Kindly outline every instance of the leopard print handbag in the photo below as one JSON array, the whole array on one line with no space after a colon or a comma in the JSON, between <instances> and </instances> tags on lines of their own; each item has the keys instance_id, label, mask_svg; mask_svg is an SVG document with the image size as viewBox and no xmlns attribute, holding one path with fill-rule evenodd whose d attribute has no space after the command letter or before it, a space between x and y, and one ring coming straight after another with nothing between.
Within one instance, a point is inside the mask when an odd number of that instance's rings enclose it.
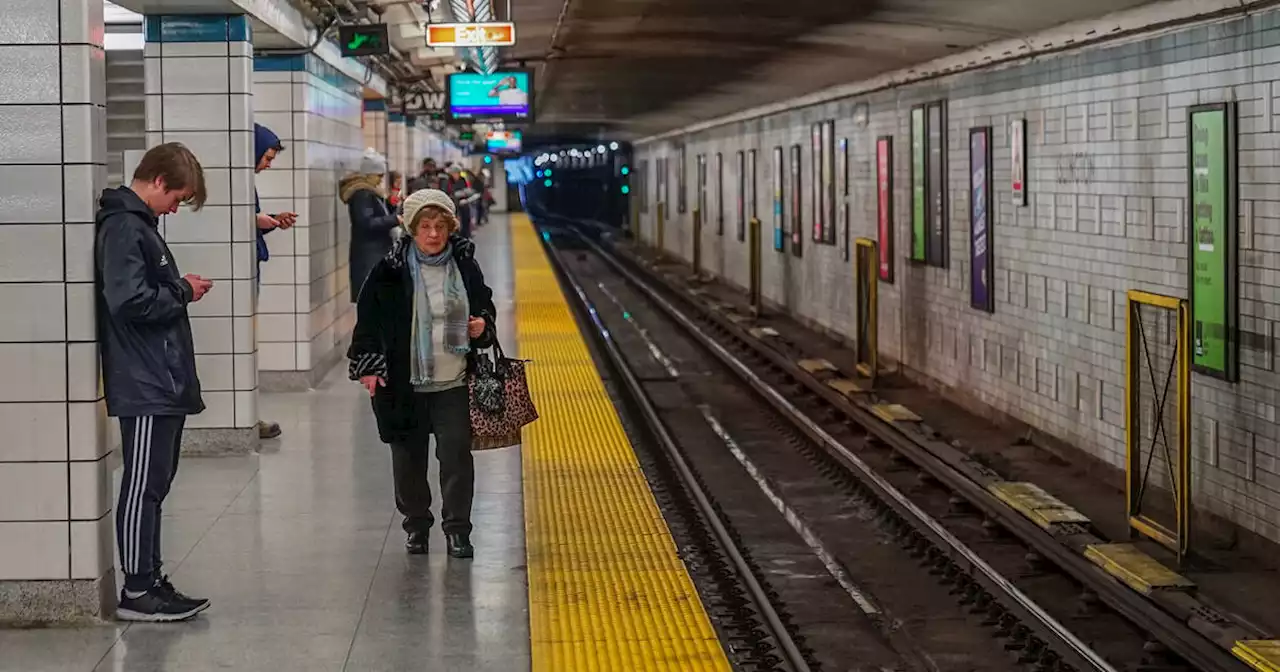
<instances>
[{"instance_id":1,"label":"leopard print handbag","mask_svg":"<svg viewBox=\"0 0 1280 672\"><path fill-rule=\"evenodd\" d=\"M531 397L525 372L525 360L507 358L499 345L494 345L492 360L488 354L476 353L474 370L469 380L472 451L500 448L520 444L522 427L538 419L538 414Z\"/></svg>"}]
</instances>

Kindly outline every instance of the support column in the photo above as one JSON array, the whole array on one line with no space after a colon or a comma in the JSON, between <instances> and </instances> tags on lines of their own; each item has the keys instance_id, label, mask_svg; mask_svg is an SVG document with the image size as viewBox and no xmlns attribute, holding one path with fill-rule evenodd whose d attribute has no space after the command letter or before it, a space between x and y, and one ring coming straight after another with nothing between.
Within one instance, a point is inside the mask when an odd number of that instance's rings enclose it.
<instances>
[{"instance_id":1,"label":"support column","mask_svg":"<svg viewBox=\"0 0 1280 672\"><path fill-rule=\"evenodd\" d=\"M404 115L396 112L387 112L387 147L388 171L397 171L402 175L406 183L410 176L409 169L409 140Z\"/></svg>"},{"instance_id":2,"label":"support column","mask_svg":"<svg viewBox=\"0 0 1280 672\"><path fill-rule=\"evenodd\" d=\"M94 247L96 199L106 184L105 75L103 4L96 0L18 3L20 15L0 24L0 61L8 66L0 74L0 258L0 360L5 372L0 382L0 536L0 625L89 621L109 615L115 597L111 473L114 461L100 385L100 365L95 326Z\"/></svg>"},{"instance_id":3,"label":"support column","mask_svg":"<svg viewBox=\"0 0 1280 672\"><path fill-rule=\"evenodd\" d=\"M162 218L162 231L182 272L199 274L213 280L215 286L203 300L191 305L190 313L206 410L188 420L183 443L183 453L214 454L251 452L257 449L257 352L255 328L257 271L254 215L251 71L253 62L248 18L242 15L152 15L146 17L145 84L148 147L175 140L188 146L202 162L209 196L204 208L196 213L186 209Z\"/></svg>"},{"instance_id":4,"label":"support column","mask_svg":"<svg viewBox=\"0 0 1280 672\"><path fill-rule=\"evenodd\" d=\"M347 266L350 227L345 203L340 202L336 188L340 178L358 166L365 146L360 126L362 111L359 84L314 56L265 56L254 61L254 118L279 134L286 148L270 169L255 176L264 211L292 210L300 216L291 230L273 232L265 237L272 257L261 266L262 282L258 305L259 375L261 390L296 391L314 388L343 357L355 319L348 297Z\"/></svg>"},{"instance_id":5,"label":"support column","mask_svg":"<svg viewBox=\"0 0 1280 672\"><path fill-rule=\"evenodd\" d=\"M387 153L387 116L386 101L381 99L364 99L363 104L363 123L365 145L375 149L385 157Z\"/></svg>"}]
</instances>

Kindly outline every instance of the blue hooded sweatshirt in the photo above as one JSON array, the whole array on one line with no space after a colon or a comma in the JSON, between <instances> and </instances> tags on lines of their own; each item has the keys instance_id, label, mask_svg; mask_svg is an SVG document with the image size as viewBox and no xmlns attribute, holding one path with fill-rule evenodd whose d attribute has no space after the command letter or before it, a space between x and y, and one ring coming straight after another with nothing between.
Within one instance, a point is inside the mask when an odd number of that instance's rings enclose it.
<instances>
[{"instance_id":1,"label":"blue hooded sweatshirt","mask_svg":"<svg viewBox=\"0 0 1280 672\"><path fill-rule=\"evenodd\" d=\"M255 123L254 128L254 138L255 152L254 167L255 171L265 154L272 148L282 151L282 146L277 135L265 126ZM255 228L257 232L257 258L259 262L267 261L269 257L269 250L265 240L265 234L269 232L257 227L255 221ZM260 202L255 185L255 215L261 212Z\"/></svg>"}]
</instances>

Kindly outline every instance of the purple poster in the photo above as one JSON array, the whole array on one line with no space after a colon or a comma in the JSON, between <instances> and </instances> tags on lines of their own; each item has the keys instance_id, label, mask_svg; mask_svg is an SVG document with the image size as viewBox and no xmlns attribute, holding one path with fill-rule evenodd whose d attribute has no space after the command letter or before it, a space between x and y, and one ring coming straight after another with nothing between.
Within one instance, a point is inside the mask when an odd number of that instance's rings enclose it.
<instances>
[{"instance_id":1,"label":"purple poster","mask_svg":"<svg viewBox=\"0 0 1280 672\"><path fill-rule=\"evenodd\" d=\"M993 289L994 259L992 252L991 229L992 216L989 202L991 169L990 127L979 127L970 130L970 228L971 276L970 281L971 304L974 308L988 312L994 312L994 293Z\"/></svg>"}]
</instances>

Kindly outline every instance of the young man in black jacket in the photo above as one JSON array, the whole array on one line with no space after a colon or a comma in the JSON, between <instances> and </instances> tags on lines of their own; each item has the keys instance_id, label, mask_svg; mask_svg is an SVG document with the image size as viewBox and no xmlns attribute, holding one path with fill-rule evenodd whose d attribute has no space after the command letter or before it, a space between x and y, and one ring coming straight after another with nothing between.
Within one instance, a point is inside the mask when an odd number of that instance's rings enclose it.
<instances>
[{"instance_id":1,"label":"young man in black jacket","mask_svg":"<svg viewBox=\"0 0 1280 672\"><path fill-rule=\"evenodd\" d=\"M176 212L181 202L199 210L207 197L203 173L197 158L181 143L166 143L148 150L136 168L130 186L104 190L96 220L96 281L102 372L108 415L120 419L124 472L115 514L120 558L125 580L116 617L127 621L164 622L185 620L209 607L209 600L189 597L176 590L162 572L160 541L161 508L175 474L186 416L204 411L187 306L210 291L212 282L194 274L181 275L174 258L158 230L158 216Z\"/></svg>"}]
</instances>

